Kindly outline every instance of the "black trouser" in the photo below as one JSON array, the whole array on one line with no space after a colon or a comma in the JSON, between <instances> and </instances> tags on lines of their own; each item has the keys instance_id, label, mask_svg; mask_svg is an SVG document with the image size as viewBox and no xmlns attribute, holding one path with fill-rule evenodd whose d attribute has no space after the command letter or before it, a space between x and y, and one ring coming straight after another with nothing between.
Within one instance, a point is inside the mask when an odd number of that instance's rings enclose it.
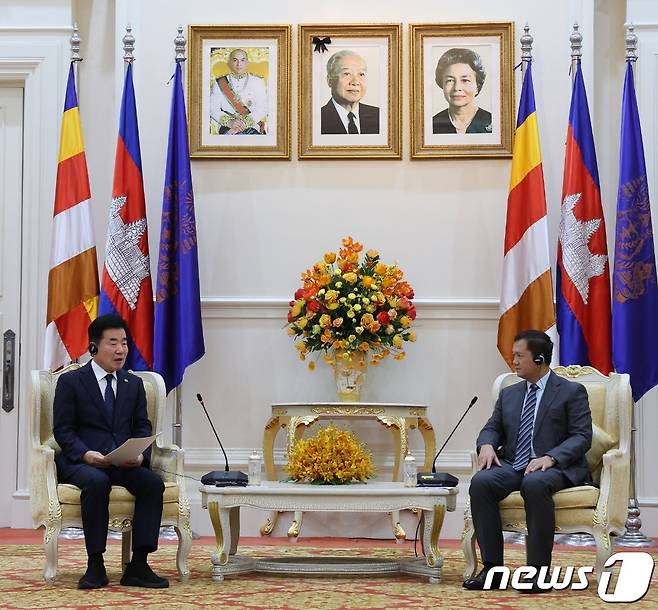
<instances>
[{"instance_id":1,"label":"black trouser","mask_svg":"<svg viewBox=\"0 0 658 610\"><path fill-rule=\"evenodd\" d=\"M86 548L88 555L105 552L109 517L109 496L112 484L126 487L131 494L135 496L135 505L132 526L132 549L153 553L157 548L163 505L164 484L161 478L146 467L120 468L112 466L106 469L101 469L84 464L77 469L63 482L78 486L81 490L81 512Z\"/></svg>"},{"instance_id":2,"label":"black trouser","mask_svg":"<svg viewBox=\"0 0 658 610\"><path fill-rule=\"evenodd\" d=\"M536 471L524 476L522 471L517 473L510 463L501 460L501 467L493 465L490 469L477 472L472 479L469 491L472 516L483 564L503 565L503 542L502 527L498 503L512 492L519 489L524 500L528 532L527 543L527 566L550 566L555 524L553 493L572 485L559 468L551 468L545 471Z\"/></svg>"}]
</instances>

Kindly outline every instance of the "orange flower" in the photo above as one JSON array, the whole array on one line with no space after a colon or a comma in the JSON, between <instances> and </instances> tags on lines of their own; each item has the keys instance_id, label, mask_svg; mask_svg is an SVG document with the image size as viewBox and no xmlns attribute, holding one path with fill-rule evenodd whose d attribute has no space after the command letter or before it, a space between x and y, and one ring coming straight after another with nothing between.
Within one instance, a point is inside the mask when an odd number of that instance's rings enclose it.
<instances>
[{"instance_id":1,"label":"orange flower","mask_svg":"<svg viewBox=\"0 0 658 610\"><path fill-rule=\"evenodd\" d=\"M333 264L336 260L336 254L333 252L329 252L325 253L323 258L324 258L325 263L329 264Z\"/></svg>"}]
</instances>

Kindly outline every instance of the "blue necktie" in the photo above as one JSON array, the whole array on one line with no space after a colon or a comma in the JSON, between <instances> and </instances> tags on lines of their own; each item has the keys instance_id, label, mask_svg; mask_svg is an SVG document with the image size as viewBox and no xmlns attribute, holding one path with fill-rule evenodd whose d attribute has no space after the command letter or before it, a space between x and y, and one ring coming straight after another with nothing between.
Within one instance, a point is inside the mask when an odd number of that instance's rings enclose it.
<instances>
[{"instance_id":1,"label":"blue necktie","mask_svg":"<svg viewBox=\"0 0 658 610\"><path fill-rule=\"evenodd\" d=\"M528 392L522 412L518 432L515 459L513 464L513 468L518 471L524 470L530 461L533 427L538 386L532 383Z\"/></svg>"},{"instance_id":2,"label":"blue necktie","mask_svg":"<svg viewBox=\"0 0 658 610\"><path fill-rule=\"evenodd\" d=\"M115 402L115 395L112 386L112 382L115 377L111 374L107 374L105 378L107 382L104 394L104 400L109 420L111 422L113 421L113 417Z\"/></svg>"}]
</instances>

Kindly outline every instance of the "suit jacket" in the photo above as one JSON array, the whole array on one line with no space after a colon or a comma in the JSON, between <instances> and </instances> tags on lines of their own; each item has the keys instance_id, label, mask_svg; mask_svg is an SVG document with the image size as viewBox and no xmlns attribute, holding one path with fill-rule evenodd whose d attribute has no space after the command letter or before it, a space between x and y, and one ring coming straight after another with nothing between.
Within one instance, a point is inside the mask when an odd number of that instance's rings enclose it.
<instances>
[{"instance_id":1,"label":"suit jacket","mask_svg":"<svg viewBox=\"0 0 658 610\"><path fill-rule=\"evenodd\" d=\"M328 103L321 108L321 134L348 134L331 98ZM379 107L359 103L359 112L360 134L379 134Z\"/></svg>"},{"instance_id":2,"label":"suit jacket","mask_svg":"<svg viewBox=\"0 0 658 610\"><path fill-rule=\"evenodd\" d=\"M583 385L560 377L551 371L538 408L533 431L533 445L535 453L538 457L549 454L557 461L557 465L574 486L584 484L591 480L585 455L591 446L592 436L592 422L587 393ZM483 428L477 440L478 449L485 444L491 444L494 448L503 447L503 458L509 462L514 462L520 418L528 384L524 381L503 389L496 403L493 414Z\"/></svg>"},{"instance_id":3,"label":"suit jacket","mask_svg":"<svg viewBox=\"0 0 658 610\"><path fill-rule=\"evenodd\" d=\"M87 451L92 450L105 454L132 437L143 437L151 435L151 425L148 419L144 386L140 378L122 370L117 371L117 386L113 422L109 419L104 400L95 375L90 363L80 368L62 375L57 383L53 407L53 431L55 439L61 448L61 452L55 458L60 477L65 478L69 476L84 463L81 458ZM144 465L148 465L150 454L150 448L144 452Z\"/></svg>"}]
</instances>

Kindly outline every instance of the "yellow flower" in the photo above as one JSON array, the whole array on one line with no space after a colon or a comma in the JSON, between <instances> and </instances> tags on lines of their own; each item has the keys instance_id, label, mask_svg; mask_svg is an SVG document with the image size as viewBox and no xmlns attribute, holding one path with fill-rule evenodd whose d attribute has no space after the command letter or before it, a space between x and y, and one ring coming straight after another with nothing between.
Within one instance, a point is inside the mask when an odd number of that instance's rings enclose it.
<instances>
[{"instance_id":1,"label":"yellow flower","mask_svg":"<svg viewBox=\"0 0 658 610\"><path fill-rule=\"evenodd\" d=\"M370 346L368 342L366 341L364 341L359 344L358 349L365 352L369 350L370 348Z\"/></svg>"},{"instance_id":2,"label":"yellow flower","mask_svg":"<svg viewBox=\"0 0 658 610\"><path fill-rule=\"evenodd\" d=\"M411 323L411 319L407 316L401 316L400 319L400 323L403 328L407 328L409 327Z\"/></svg>"},{"instance_id":3,"label":"yellow flower","mask_svg":"<svg viewBox=\"0 0 658 610\"><path fill-rule=\"evenodd\" d=\"M312 371L315 370L316 366L314 361L310 361L308 364L308 369Z\"/></svg>"},{"instance_id":4,"label":"yellow flower","mask_svg":"<svg viewBox=\"0 0 658 610\"><path fill-rule=\"evenodd\" d=\"M296 323L297 326L302 330L307 326L308 322L307 318L300 318Z\"/></svg>"},{"instance_id":5,"label":"yellow flower","mask_svg":"<svg viewBox=\"0 0 658 610\"><path fill-rule=\"evenodd\" d=\"M336 254L333 252L328 252L324 254L324 261L328 264L333 264L336 260Z\"/></svg>"},{"instance_id":6,"label":"yellow flower","mask_svg":"<svg viewBox=\"0 0 658 610\"><path fill-rule=\"evenodd\" d=\"M328 290L325 295L325 300L328 304L329 303L336 301L339 297L339 292L335 290Z\"/></svg>"},{"instance_id":7,"label":"yellow flower","mask_svg":"<svg viewBox=\"0 0 658 610\"><path fill-rule=\"evenodd\" d=\"M417 339L416 333L414 332L410 332L408 336L408 340L411 342L415 342Z\"/></svg>"},{"instance_id":8,"label":"yellow flower","mask_svg":"<svg viewBox=\"0 0 658 610\"><path fill-rule=\"evenodd\" d=\"M343 275L344 280L351 284L352 284L356 283L357 279L357 274L353 272L348 272Z\"/></svg>"},{"instance_id":9,"label":"yellow flower","mask_svg":"<svg viewBox=\"0 0 658 610\"><path fill-rule=\"evenodd\" d=\"M340 306L340 304L336 302L334 302L329 304L328 303L327 308L328 310L333 311L339 308Z\"/></svg>"},{"instance_id":10,"label":"yellow flower","mask_svg":"<svg viewBox=\"0 0 658 610\"><path fill-rule=\"evenodd\" d=\"M371 288L375 281L373 277L369 276L364 276L361 281L361 284L366 288Z\"/></svg>"},{"instance_id":11,"label":"yellow flower","mask_svg":"<svg viewBox=\"0 0 658 610\"><path fill-rule=\"evenodd\" d=\"M403 340L401 334L397 334L393 337L392 341L392 345L397 348L402 348L403 344Z\"/></svg>"},{"instance_id":12,"label":"yellow flower","mask_svg":"<svg viewBox=\"0 0 658 610\"><path fill-rule=\"evenodd\" d=\"M356 336L354 335L349 335L348 337L348 341L351 343L355 341L356 340Z\"/></svg>"},{"instance_id":13,"label":"yellow flower","mask_svg":"<svg viewBox=\"0 0 658 610\"><path fill-rule=\"evenodd\" d=\"M374 272L378 275L383 276L386 272L388 268L387 265L384 264L380 262L375 265Z\"/></svg>"},{"instance_id":14,"label":"yellow flower","mask_svg":"<svg viewBox=\"0 0 658 610\"><path fill-rule=\"evenodd\" d=\"M404 359L406 355L405 352L401 352L393 356L394 359L399 361Z\"/></svg>"},{"instance_id":15,"label":"yellow flower","mask_svg":"<svg viewBox=\"0 0 658 610\"><path fill-rule=\"evenodd\" d=\"M369 249L366 254L369 258L373 259L379 256L379 252L377 250L373 249Z\"/></svg>"},{"instance_id":16,"label":"yellow flower","mask_svg":"<svg viewBox=\"0 0 658 610\"><path fill-rule=\"evenodd\" d=\"M328 314L324 314L320 316L320 318L319 323L321 328L327 328L332 325L331 324L331 318Z\"/></svg>"},{"instance_id":17,"label":"yellow flower","mask_svg":"<svg viewBox=\"0 0 658 610\"><path fill-rule=\"evenodd\" d=\"M297 300L299 301L296 301L291 310L291 314L293 318L295 318L299 316L301 312L302 308L306 301L302 300Z\"/></svg>"},{"instance_id":18,"label":"yellow flower","mask_svg":"<svg viewBox=\"0 0 658 610\"><path fill-rule=\"evenodd\" d=\"M374 317L369 313L365 313L361 318L361 325L366 327L372 323L373 321L374 323Z\"/></svg>"}]
</instances>

